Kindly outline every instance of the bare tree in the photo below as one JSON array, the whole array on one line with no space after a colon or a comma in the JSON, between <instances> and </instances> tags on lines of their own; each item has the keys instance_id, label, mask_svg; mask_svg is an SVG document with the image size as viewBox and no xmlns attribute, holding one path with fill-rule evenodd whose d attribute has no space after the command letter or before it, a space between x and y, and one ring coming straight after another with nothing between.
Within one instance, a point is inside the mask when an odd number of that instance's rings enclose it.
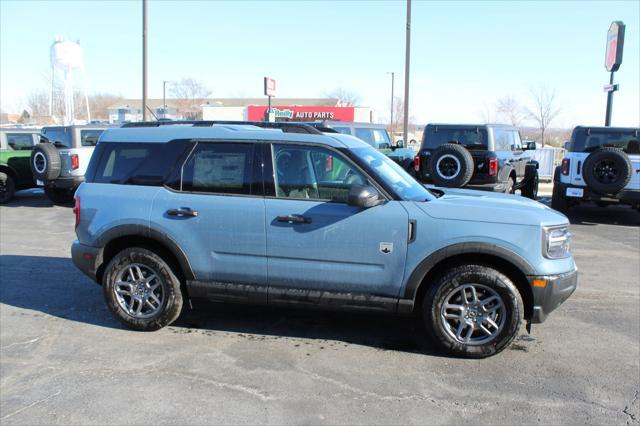
<instances>
[{"instance_id":1,"label":"bare tree","mask_svg":"<svg viewBox=\"0 0 640 426\"><path fill-rule=\"evenodd\" d=\"M31 117L40 116L45 116L49 115L49 97L48 93L43 90L37 90L30 93L27 98L27 108L30 112Z\"/></svg>"},{"instance_id":2,"label":"bare tree","mask_svg":"<svg viewBox=\"0 0 640 426\"><path fill-rule=\"evenodd\" d=\"M532 109L527 109L527 114L529 118L536 122L540 130L542 147L545 147L545 133L551 123L556 117L559 114L560 110L556 105L556 93L554 89L550 89L546 87L542 86L531 90L532 100L534 105Z\"/></svg>"},{"instance_id":3,"label":"bare tree","mask_svg":"<svg viewBox=\"0 0 640 426\"><path fill-rule=\"evenodd\" d=\"M496 122L495 117L495 112L493 107L489 105L485 104L484 103L483 108L483 109L478 112L478 114L481 120L484 124L488 124Z\"/></svg>"},{"instance_id":4,"label":"bare tree","mask_svg":"<svg viewBox=\"0 0 640 426\"><path fill-rule=\"evenodd\" d=\"M517 101L514 97L510 96L506 96L499 99L496 104L496 110L497 114L501 121L505 121L513 126L519 127L524 117L525 113L521 105Z\"/></svg>"},{"instance_id":5,"label":"bare tree","mask_svg":"<svg viewBox=\"0 0 640 426\"><path fill-rule=\"evenodd\" d=\"M341 88L336 88L336 89L324 95L330 98L337 98L342 106L356 106L360 101L360 97L357 93Z\"/></svg>"},{"instance_id":6,"label":"bare tree","mask_svg":"<svg viewBox=\"0 0 640 426\"><path fill-rule=\"evenodd\" d=\"M116 95L105 93L92 94L94 95L89 96L89 102L91 117L92 119L107 120L109 117L109 113L108 109L112 106L117 102L123 98Z\"/></svg>"},{"instance_id":7,"label":"bare tree","mask_svg":"<svg viewBox=\"0 0 640 426\"><path fill-rule=\"evenodd\" d=\"M169 92L173 98L173 102L182 113L186 119L197 119L201 111L200 106L211 93L211 90L202 82L193 78L182 78L180 81L172 83L169 87Z\"/></svg>"}]
</instances>

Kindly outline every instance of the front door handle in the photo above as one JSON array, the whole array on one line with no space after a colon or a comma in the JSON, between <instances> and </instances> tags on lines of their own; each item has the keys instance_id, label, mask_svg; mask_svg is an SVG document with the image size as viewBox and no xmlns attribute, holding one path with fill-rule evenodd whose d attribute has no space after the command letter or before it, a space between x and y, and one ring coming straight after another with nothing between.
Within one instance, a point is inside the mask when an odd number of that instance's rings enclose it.
<instances>
[{"instance_id":1,"label":"front door handle","mask_svg":"<svg viewBox=\"0 0 640 426\"><path fill-rule=\"evenodd\" d=\"M187 207L182 207L174 209L170 209L166 211L166 214L170 216L185 217L194 217L198 216L198 212Z\"/></svg>"},{"instance_id":2,"label":"front door handle","mask_svg":"<svg viewBox=\"0 0 640 426\"><path fill-rule=\"evenodd\" d=\"M281 216L277 216L277 221L292 224L308 224L312 223L312 219L311 218L302 216L303 215L291 214L293 215Z\"/></svg>"}]
</instances>

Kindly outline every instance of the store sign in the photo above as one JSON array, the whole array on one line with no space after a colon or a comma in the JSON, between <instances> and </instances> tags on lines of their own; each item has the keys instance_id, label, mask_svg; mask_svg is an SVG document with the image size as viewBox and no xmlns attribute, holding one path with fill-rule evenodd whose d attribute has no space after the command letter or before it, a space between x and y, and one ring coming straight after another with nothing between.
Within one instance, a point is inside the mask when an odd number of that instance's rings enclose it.
<instances>
[{"instance_id":1,"label":"store sign","mask_svg":"<svg viewBox=\"0 0 640 426\"><path fill-rule=\"evenodd\" d=\"M276 95L276 80L268 77L264 77L264 95L267 96L275 97Z\"/></svg>"},{"instance_id":2,"label":"store sign","mask_svg":"<svg viewBox=\"0 0 640 426\"><path fill-rule=\"evenodd\" d=\"M354 119L354 107L331 107L309 106L279 106L271 108L276 120L285 121L310 121L327 120L352 122ZM247 116L249 121L260 121L265 115L267 108L266 106L247 106Z\"/></svg>"},{"instance_id":3,"label":"store sign","mask_svg":"<svg viewBox=\"0 0 640 426\"><path fill-rule=\"evenodd\" d=\"M618 70L621 64L622 60L625 26L621 21L613 21L609 29L607 35L607 42L605 60L605 67L610 73Z\"/></svg>"}]
</instances>

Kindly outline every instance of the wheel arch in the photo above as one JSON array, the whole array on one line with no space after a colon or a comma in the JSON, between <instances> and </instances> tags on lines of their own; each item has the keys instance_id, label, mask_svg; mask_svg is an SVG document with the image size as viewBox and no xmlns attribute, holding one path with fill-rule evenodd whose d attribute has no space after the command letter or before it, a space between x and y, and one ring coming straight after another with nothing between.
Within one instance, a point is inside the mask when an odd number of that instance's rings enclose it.
<instances>
[{"instance_id":1,"label":"wheel arch","mask_svg":"<svg viewBox=\"0 0 640 426\"><path fill-rule=\"evenodd\" d=\"M9 176L13 179L17 186L18 182L18 176L16 172L12 167L7 164L2 163L1 165L0 163L0 172L6 173Z\"/></svg>"},{"instance_id":2,"label":"wheel arch","mask_svg":"<svg viewBox=\"0 0 640 426\"><path fill-rule=\"evenodd\" d=\"M105 268L113 257L118 253L123 250L130 247L140 247L149 249L155 252L174 267L181 282L195 279L192 269L187 257L178 244L165 234L159 231L135 225L125 225L113 229L101 237L100 240L102 249L100 259L100 264L96 271L96 280L101 283Z\"/></svg>"},{"instance_id":3,"label":"wheel arch","mask_svg":"<svg viewBox=\"0 0 640 426\"><path fill-rule=\"evenodd\" d=\"M508 276L512 281L520 293L525 307L525 319L530 319L533 314L533 291L527 278L528 275L536 275L535 270L527 261L517 254L499 246L482 243L461 243L438 250L423 260L414 270L407 283L404 294L404 299L411 302L407 306L412 312L416 312L420 305L426 291L442 273L454 266L464 264L479 264L492 267Z\"/></svg>"}]
</instances>

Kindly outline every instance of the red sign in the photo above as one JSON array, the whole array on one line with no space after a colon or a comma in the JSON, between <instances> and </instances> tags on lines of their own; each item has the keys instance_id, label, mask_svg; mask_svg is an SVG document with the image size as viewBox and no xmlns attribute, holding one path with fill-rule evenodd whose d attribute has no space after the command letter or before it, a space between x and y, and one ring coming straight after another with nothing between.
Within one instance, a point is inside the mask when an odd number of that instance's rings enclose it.
<instances>
[{"instance_id":1,"label":"red sign","mask_svg":"<svg viewBox=\"0 0 640 426\"><path fill-rule=\"evenodd\" d=\"M276 96L276 80L268 77L264 77L264 95L267 96Z\"/></svg>"},{"instance_id":2,"label":"red sign","mask_svg":"<svg viewBox=\"0 0 640 426\"><path fill-rule=\"evenodd\" d=\"M277 106L272 108L272 112L274 112L276 121L311 121L326 120L350 122L354 121L354 107L332 107L310 106ZM268 106L257 106L253 105L247 107L247 121L261 121L264 117Z\"/></svg>"},{"instance_id":3,"label":"red sign","mask_svg":"<svg viewBox=\"0 0 640 426\"><path fill-rule=\"evenodd\" d=\"M605 67L607 71L613 72L618 70L621 64L622 60L625 26L621 21L613 21L607 34L607 42L605 60Z\"/></svg>"}]
</instances>

